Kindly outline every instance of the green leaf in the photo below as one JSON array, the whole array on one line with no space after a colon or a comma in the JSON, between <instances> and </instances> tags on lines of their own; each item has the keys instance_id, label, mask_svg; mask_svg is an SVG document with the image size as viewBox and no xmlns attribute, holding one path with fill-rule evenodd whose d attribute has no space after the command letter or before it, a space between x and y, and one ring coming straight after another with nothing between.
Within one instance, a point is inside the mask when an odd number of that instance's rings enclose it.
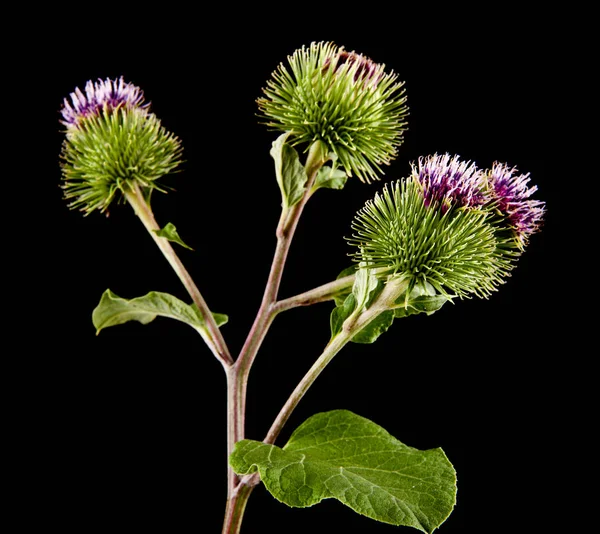
<instances>
[{"instance_id":1,"label":"green leaf","mask_svg":"<svg viewBox=\"0 0 600 534\"><path fill-rule=\"evenodd\" d=\"M360 268L356 273L355 282L353 286L352 292L356 298L357 304L357 309L362 310L367 309L377 293L381 291L383 285L372 272L370 269L364 268Z\"/></svg>"},{"instance_id":2,"label":"green leaf","mask_svg":"<svg viewBox=\"0 0 600 534\"><path fill-rule=\"evenodd\" d=\"M436 293L435 288L427 282L418 282L413 288L409 294L401 297L400 301L396 303L400 306L394 309L394 314L396 318L400 318L415 314L424 313L430 315L439 310L446 302L451 301L451 298L445 295Z\"/></svg>"},{"instance_id":3,"label":"green leaf","mask_svg":"<svg viewBox=\"0 0 600 534\"><path fill-rule=\"evenodd\" d=\"M332 338L336 336L341 330L344 322L353 312L356 306L356 300L353 294L349 294L341 305L334 308L330 316L330 325Z\"/></svg>"},{"instance_id":4,"label":"green leaf","mask_svg":"<svg viewBox=\"0 0 600 534\"><path fill-rule=\"evenodd\" d=\"M369 308L371 304L383 289L384 285L369 269L362 268L355 271L356 275L352 291L331 313L330 322L332 338L342 330L343 323L354 312L359 313ZM352 337L351 341L358 343L372 343L384 332L388 329L393 321L393 313L388 313L384 311ZM351 268L343 270L340 276L352 273ZM336 303L341 299L337 296Z\"/></svg>"},{"instance_id":5,"label":"green leaf","mask_svg":"<svg viewBox=\"0 0 600 534\"><path fill-rule=\"evenodd\" d=\"M337 307L338 306L342 305L347 297L351 293L352 289L351 287L342 291L333 297ZM358 264L354 264L340 272L340 273L336 278L336 280L350 275L354 275L358 269Z\"/></svg>"},{"instance_id":6,"label":"green leaf","mask_svg":"<svg viewBox=\"0 0 600 534\"><path fill-rule=\"evenodd\" d=\"M380 313L375 319L369 323L354 336L352 337L351 341L356 343L365 344L373 343L382 334L387 331L392 324L394 319L394 311L390 310Z\"/></svg>"},{"instance_id":7,"label":"green leaf","mask_svg":"<svg viewBox=\"0 0 600 534\"><path fill-rule=\"evenodd\" d=\"M278 137L273 143L270 153L275 162L276 177L281 191L284 204L286 208L293 206L301 200L305 191L305 186L308 179L305 168L300 162L297 151L290 145L285 142L291 132L286 132Z\"/></svg>"},{"instance_id":8,"label":"green leaf","mask_svg":"<svg viewBox=\"0 0 600 534\"><path fill-rule=\"evenodd\" d=\"M229 459L230 465L237 474L242 475L258 471L267 490L278 500L292 507L308 507L328 498L335 498L358 513L384 523L413 527L430 534L445 521L453 509L456 499L456 473L443 451L439 448L422 451L406 446L375 423L346 410L337 410L314 415L303 423L293 434L283 449L276 446L246 439L237 443Z\"/></svg>"},{"instance_id":9,"label":"green leaf","mask_svg":"<svg viewBox=\"0 0 600 534\"><path fill-rule=\"evenodd\" d=\"M227 323L229 319L228 316L229 315L217 313L212 313L212 315L214 319L217 326L218 327L219 327ZM196 304L191 305L194 309L200 316L201 318L200 312Z\"/></svg>"},{"instance_id":10,"label":"green leaf","mask_svg":"<svg viewBox=\"0 0 600 534\"><path fill-rule=\"evenodd\" d=\"M102 329L132 321L137 321L143 324L147 324L159 316L171 318L185 323L202 332L205 328L205 323L196 305L189 305L169 294L158 292L151 292L144 296L128 300L119 297L108 289L104 293L98 305L93 311L92 320L98 335ZM226 323L229 318L223 314L213 314L218 327Z\"/></svg>"},{"instance_id":11,"label":"green leaf","mask_svg":"<svg viewBox=\"0 0 600 534\"><path fill-rule=\"evenodd\" d=\"M171 223L167 223L164 228L158 230L154 230L154 233L160 237L162 237L172 242L174 242L190 250L194 250L192 248L183 242L178 233L175 226Z\"/></svg>"},{"instance_id":12,"label":"green leaf","mask_svg":"<svg viewBox=\"0 0 600 534\"><path fill-rule=\"evenodd\" d=\"M313 193L320 188L327 188L341 190L345 185L348 178L347 174L343 170L333 167L327 166L323 166L318 171L312 190Z\"/></svg>"}]
</instances>

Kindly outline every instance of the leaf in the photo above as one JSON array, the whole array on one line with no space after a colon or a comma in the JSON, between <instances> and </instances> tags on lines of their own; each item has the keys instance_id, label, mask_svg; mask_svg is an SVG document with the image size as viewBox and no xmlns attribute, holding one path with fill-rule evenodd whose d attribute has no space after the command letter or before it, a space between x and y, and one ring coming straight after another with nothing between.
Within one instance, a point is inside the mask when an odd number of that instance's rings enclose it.
<instances>
[{"instance_id":1,"label":"leaf","mask_svg":"<svg viewBox=\"0 0 600 534\"><path fill-rule=\"evenodd\" d=\"M447 302L452 300L448 296L436 293L432 285L427 282L416 283L409 295L402 297L398 303L399 307L394 309L394 314L396 318L400 318L415 314L424 313L430 315L437 311Z\"/></svg>"},{"instance_id":2,"label":"leaf","mask_svg":"<svg viewBox=\"0 0 600 534\"><path fill-rule=\"evenodd\" d=\"M333 297L337 307L338 306L342 305L346 298L351 292L353 288L349 287L351 288L345 289ZM344 269L340 273L336 278L336 280L343 278L350 275L354 275L359 268L357 264L354 264Z\"/></svg>"},{"instance_id":3,"label":"leaf","mask_svg":"<svg viewBox=\"0 0 600 534\"><path fill-rule=\"evenodd\" d=\"M285 142L291 132L286 132L278 137L273 143L270 153L275 162L276 176L282 195L284 205L287 209L299 202L303 197L305 190L305 185L308 179L304 166L300 163L297 151L290 145Z\"/></svg>"},{"instance_id":4,"label":"leaf","mask_svg":"<svg viewBox=\"0 0 600 534\"><path fill-rule=\"evenodd\" d=\"M345 300L341 305L334 308L330 316L330 325L332 338L336 336L342 329L342 326L344 322L353 312L356 306L356 300L353 294L349 294Z\"/></svg>"},{"instance_id":5,"label":"leaf","mask_svg":"<svg viewBox=\"0 0 600 534\"><path fill-rule=\"evenodd\" d=\"M359 313L369 308L371 304L383 289L384 285L369 269L363 268L356 270L350 268L343 270L338 278L356 271L355 281L351 293L331 312L330 323L332 338L342 330L343 323L355 311ZM351 341L358 343L372 343L384 332L389 328L393 321L394 314L384 311L363 328L353 335ZM338 302L342 299L338 297L334 300Z\"/></svg>"},{"instance_id":6,"label":"leaf","mask_svg":"<svg viewBox=\"0 0 600 534\"><path fill-rule=\"evenodd\" d=\"M162 237L172 242L174 242L190 250L195 250L183 242L178 233L175 226L171 223L167 223L164 228L158 230L154 230L154 233L160 237Z\"/></svg>"},{"instance_id":7,"label":"leaf","mask_svg":"<svg viewBox=\"0 0 600 534\"><path fill-rule=\"evenodd\" d=\"M219 327L227 323L229 318L228 319L228 315L224 314L216 313L212 313L212 315L215 321L216 326ZM200 312L196 304L191 305L200 316L201 318Z\"/></svg>"},{"instance_id":8,"label":"leaf","mask_svg":"<svg viewBox=\"0 0 600 534\"><path fill-rule=\"evenodd\" d=\"M107 288L98 305L93 311L92 320L98 335L102 329L132 321L137 321L143 324L147 324L159 316L171 318L185 323L200 331L205 330L205 323L196 305L189 305L169 294L158 292L151 292L144 296L128 300L119 297ZM213 314L218 327L226 323L229 318L223 314Z\"/></svg>"},{"instance_id":9,"label":"leaf","mask_svg":"<svg viewBox=\"0 0 600 534\"><path fill-rule=\"evenodd\" d=\"M372 301L376 293L381 290L383 286L369 268L360 268L356 273L355 280L352 291L357 301L357 307L359 310L366 309Z\"/></svg>"},{"instance_id":10,"label":"leaf","mask_svg":"<svg viewBox=\"0 0 600 534\"><path fill-rule=\"evenodd\" d=\"M374 320L369 323L355 335L351 339L352 342L363 344L369 344L374 342L382 334L387 331L392 324L394 319L394 311L388 310L378 315Z\"/></svg>"},{"instance_id":11,"label":"leaf","mask_svg":"<svg viewBox=\"0 0 600 534\"><path fill-rule=\"evenodd\" d=\"M313 193L320 188L327 188L341 190L345 185L348 178L347 174L343 170L333 167L327 166L323 166L318 171L312 190Z\"/></svg>"},{"instance_id":12,"label":"leaf","mask_svg":"<svg viewBox=\"0 0 600 534\"><path fill-rule=\"evenodd\" d=\"M335 498L358 513L381 522L413 527L429 534L442 524L452 511L456 500L456 473L443 451L439 448L422 451L404 445L375 423L346 410L337 410L314 415L304 422L293 434L283 449L252 440L244 440L237 443L229 459L231 467L238 475L249 474L258 471L267 490L278 500L292 507L308 507L328 498Z\"/></svg>"}]
</instances>

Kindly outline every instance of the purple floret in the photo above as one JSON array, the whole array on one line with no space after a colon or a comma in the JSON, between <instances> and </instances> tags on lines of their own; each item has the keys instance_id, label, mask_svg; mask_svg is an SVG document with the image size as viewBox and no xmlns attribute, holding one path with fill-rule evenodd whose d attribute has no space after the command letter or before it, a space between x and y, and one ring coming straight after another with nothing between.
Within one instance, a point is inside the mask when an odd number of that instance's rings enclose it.
<instances>
[{"instance_id":1,"label":"purple floret","mask_svg":"<svg viewBox=\"0 0 600 534\"><path fill-rule=\"evenodd\" d=\"M98 114L106 106L110 110L121 107L142 109L148 105L143 105L144 98L142 90L136 86L125 82L122 77L115 80L106 79L95 82L87 81L85 88L85 94L78 88L70 95L71 103L65 98L61 113L63 118L62 123L68 127L76 127L81 119Z\"/></svg>"},{"instance_id":2,"label":"purple floret","mask_svg":"<svg viewBox=\"0 0 600 534\"><path fill-rule=\"evenodd\" d=\"M426 158L419 158L417 166L413 165L413 177L421 185L426 205L438 205L444 213L451 207L475 207L484 205L488 200L488 195L485 185L485 175L473 163L460 161L458 156L451 157L447 154L441 156L437 154Z\"/></svg>"},{"instance_id":3,"label":"purple floret","mask_svg":"<svg viewBox=\"0 0 600 534\"><path fill-rule=\"evenodd\" d=\"M541 225L545 211L545 202L529 199L537 190L537 186L527 187L530 180L529 174L517 174L517 168L510 168L504 164L496 162L493 166L488 175L489 182L497 208L507 219L515 231L519 241L523 246L532 234L538 231Z\"/></svg>"}]
</instances>

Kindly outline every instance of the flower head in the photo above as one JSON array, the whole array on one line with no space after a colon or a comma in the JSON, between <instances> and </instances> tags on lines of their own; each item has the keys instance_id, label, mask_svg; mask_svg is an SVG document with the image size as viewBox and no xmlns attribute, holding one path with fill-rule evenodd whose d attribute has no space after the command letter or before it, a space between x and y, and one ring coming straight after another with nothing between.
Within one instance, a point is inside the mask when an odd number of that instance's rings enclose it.
<instances>
[{"instance_id":1,"label":"flower head","mask_svg":"<svg viewBox=\"0 0 600 534\"><path fill-rule=\"evenodd\" d=\"M487 297L503 283L513 269L522 249L515 247L512 232L519 229L522 237L538 225L543 203L526 200L536 188L526 188L527 177L514 177L514 170L497 164L489 171L481 171L473 163L460 161L459 157L446 154L420 158L408 178L385 187L358 212L352 224L354 234L348 241L359 249L353 256L363 266L376 269L385 276L409 277L415 285L431 284L440 294L453 294L462 297L473 295ZM498 211L505 213L504 217L498 217Z\"/></svg>"},{"instance_id":2,"label":"flower head","mask_svg":"<svg viewBox=\"0 0 600 534\"><path fill-rule=\"evenodd\" d=\"M438 204L443 213L453 206L460 207L472 207L481 206L486 203L488 195L486 187L486 180L485 173L478 170L474 163L461 161L458 156L451 157L447 154L441 156L436 154L425 158L419 158L418 165L412 164L412 177L421 186L424 199L426 205Z\"/></svg>"},{"instance_id":3,"label":"flower head","mask_svg":"<svg viewBox=\"0 0 600 534\"><path fill-rule=\"evenodd\" d=\"M382 274L409 277L413 283L424 284L429 283L441 294L465 297L474 294L485 298L494 291L511 269L511 259L498 249L495 229L489 221L490 217L486 210L471 208L444 211L441 203L428 203L420 183L412 176L407 179L386 186L358 212L352 224L355 234L348 240L359 249L354 255L355 260L367 267L379 269Z\"/></svg>"},{"instance_id":4,"label":"flower head","mask_svg":"<svg viewBox=\"0 0 600 534\"><path fill-rule=\"evenodd\" d=\"M163 176L175 170L181 160L181 144L178 138L165 130L156 116L149 111L149 105L144 103L142 90L120 79L86 83L85 94L77 87L71 95L71 101L64 100L61 123L66 127L61 156L64 195L72 208L79 208L87 214L95 210L104 212L118 195L139 186L146 196L154 189L161 190L157 182Z\"/></svg>"},{"instance_id":5,"label":"flower head","mask_svg":"<svg viewBox=\"0 0 600 534\"><path fill-rule=\"evenodd\" d=\"M324 142L329 151L335 154L348 175L355 174L363 181L377 179L382 164L388 164L396 155L397 148L402 142L406 124L404 120L407 110L402 82L397 81L397 74L385 72L385 67L356 52L348 52L331 43L313 43L309 48L303 47L288 58L289 66L280 65L263 91L265 95L258 99L259 110L267 125L277 130L292 133L290 140L297 144L318 142Z\"/></svg>"},{"instance_id":6,"label":"flower head","mask_svg":"<svg viewBox=\"0 0 600 534\"><path fill-rule=\"evenodd\" d=\"M492 199L497 209L507 221L513 231L517 246L522 250L528 242L530 237L540 229L545 212L545 202L531 199L533 193L537 191L537 186L527 187L530 181L529 174L518 174L516 167L510 168L505 164L496 162L488 172L487 177L491 191Z\"/></svg>"}]
</instances>

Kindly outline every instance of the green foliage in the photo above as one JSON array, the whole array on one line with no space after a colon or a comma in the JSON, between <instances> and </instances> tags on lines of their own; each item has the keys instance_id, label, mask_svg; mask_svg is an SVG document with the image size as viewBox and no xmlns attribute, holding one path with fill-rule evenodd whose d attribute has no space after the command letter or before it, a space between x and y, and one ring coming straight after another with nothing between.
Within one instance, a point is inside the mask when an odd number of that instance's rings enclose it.
<instances>
[{"instance_id":1,"label":"green foliage","mask_svg":"<svg viewBox=\"0 0 600 534\"><path fill-rule=\"evenodd\" d=\"M143 324L147 324L159 316L171 318L186 323L202 334L206 328L204 320L198 309L195 305L188 305L170 294L159 292L151 292L144 296L128 300L119 297L109 290L105 290L98 305L93 311L92 320L98 334L102 329L132 321L137 321ZM218 326L225 324L229 319L225 314L212 314Z\"/></svg>"},{"instance_id":2,"label":"green foliage","mask_svg":"<svg viewBox=\"0 0 600 534\"><path fill-rule=\"evenodd\" d=\"M406 293L397 303L398 307L394 308L394 317L399 318L420 313L424 313L430 315L439 310L446 302L451 301L451 298L446 295L437 293L431 284L419 282L413 286L411 291Z\"/></svg>"},{"instance_id":3,"label":"green foliage","mask_svg":"<svg viewBox=\"0 0 600 534\"><path fill-rule=\"evenodd\" d=\"M349 411L338 410L313 415L297 429L283 448L246 439L237 443L228 461L238 475L249 474L258 471L266 488L275 498L291 507L308 507L328 498L335 498L358 513L384 523L409 526L430 534L441 525L451 513L456 501L456 473L441 448L422 451L406 446L376 424Z\"/></svg>"},{"instance_id":4,"label":"green foliage","mask_svg":"<svg viewBox=\"0 0 600 534\"><path fill-rule=\"evenodd\" d=\"M163 229L153 231L160 237L162 237L181 246L190 250L194 250L183 242L177 231L175 226L171 223L167 223Z\"/></svg>"},{"instance_id":5,"label":"green foliage","mask_svg":"<svg viewBox=\"0 0 600 534\"><path fill-rule=\"evenodd\" d=\"M342 304L334 308L330 316L330 325L332 338L341 332L343 323L352 313L356 307L356 297L351 293L346 298Z\"/></svg>"},{"instance_id":6,"label":"green foliage","mask_svg":"<svg viewBox=\"0 0 600 534\"><path fill-rule=\"evenodd\" d=\"M351 341L355 343L366 344L370 344L376 341L379 337L382 334L388 330L392 324L395 316L393 311L389 310L380 313L377 317L370 322L356 334L353 336Z\"/></svg>"},{"instance_id":7,"label":"green foliage","mask_svg":"<svg viewBox=\"0 0 600 534\"><path fill-rule=\"evenodd\" d=\"M330 325L332 338L339 334L342 330L344 322L352 317L356 317L369 308L373 302L383 290L384 284L368 269L359 269L356 273L355 281L351 293L347 295L343 302L334 308L330 317ZM384 332L388 329L393 321L394 314L382 309L379 314L370 322L362 328L349 327L354 330L351 340L356 343L372 343Z\"/></svg>"},{"instance_id":8,"label":"green foliage","mask_svg":"<svg viewBox=\"0 0 600 534\"><path fill-rule=\"evenodd\" d=\"M302 198L305 192L305 186L308 179L304 166L300 162L298 152L291 146L285 142L291 133L287 132L278 137L274 142L270 152L275 162L276 178L281 191L284 208L289 208L298 203Z\"/></svg>"},{"instance_id":9,"label":"green foliage","mask_svg":"<svg viewBox=\"0 0 600 534\"><path fill-rule=\"evenodd\" d=\"M355 279L352 291L356 299L357 303L356 308L361 311L368 308L377 294L380 292L383 286L381 283L371 270L366 268L361 268L356 272Z\"/></svg>"},{"instance_id":10,"label":"green foliage","mask_svg":"<svg viewBox=\"0 0 600 534\"><path fill-rule=\"evenodd\" d=\"M378 337L389 329L394 319L416 314L423 313L430 315L441 308L447 302L452 298L444 294L439 294L432 285L426 282L411 280L404 286L401 278L393 277L385 282L378 280L372 270L365 268L358 268L350 267L341 272L338 278L356 272L356 280L351 293L346 293L342 301L342 295L336 296L336 306L332 311L330 318L330 325L332 338L339 334L342 330L344 322L352 316L356 316L370 308L375 301L379 309L374 319L354 333L351 341L355 343L373 343ZM382 302L378 301L388 283L398 285L400 292L398 297L392 302Z\"/></svg>"},{"instance_id":11,"label":"green foliage","mask_svg":"<svg viewBox=\"0 0 600 534\"><path fill-rule=\"evenodd\" d=\"M337 306L342 305L348 295L353 291L351 287L335 294L333 299ZM347 276L353 275L357 272L359 268L358 264L354 264L342 270L336 278L338 280Z\"/></svg>"},{"instance_id":12,"label":"green foliage","mask_svg":"<svg viewBox=\"0 0 600 534\"><path fill-rule=\"evenodd\" d=\"M327 166L323 166L319 170L311 191L312 193L321 188L326 188L340 190L344 187L347 181L348 177L346 173L338 168Z\"/></svg>"}]
</instances>

